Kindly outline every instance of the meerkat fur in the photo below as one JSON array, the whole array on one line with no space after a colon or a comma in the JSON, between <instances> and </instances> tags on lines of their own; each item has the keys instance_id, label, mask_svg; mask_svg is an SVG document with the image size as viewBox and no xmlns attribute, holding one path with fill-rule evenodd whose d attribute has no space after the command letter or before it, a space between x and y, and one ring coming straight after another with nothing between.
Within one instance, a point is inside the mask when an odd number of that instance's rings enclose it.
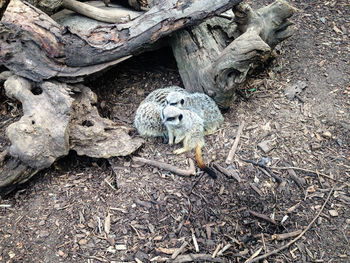
<instances>
[{"instance_id":1,"label":"meerkat fur","mask_svg":"<svg viewBox=\"0 0 350 263\"><path fill-rule=\"evenodd\" d=\"M164 107L162 111L162 118L164 126L167 128L169 139L169 144L183 142L183 147L174 151L175 154L180 154L191 150L196 148L196 159L199 167L213 178L216 179L216 173L211 169L204 164L202 157L202 152L201 150L205 143L204 138L204 133L203 120L196 113L189 110L181 109L174 106L168 106Z\"/></svg>"},{"instance_id":2,"label":"meerkat fur","mask_svg":"<svg viewBox=\"0 0 350 263\"><path fill-rule=\"evenodd\" d=\"M203 93L183 93L175 91L168 94L166 98L165 104L178 107L178 108L190 110L194 112L203 119L204 131L204 135L210 134L216 131L219 126L223 123L224 119L218 107L214 101L207 95Z\"/></svg>"},{"instance_id":3,"label":"meerkat fur","mask_svg":"<svg viewBox=\"0 0 350 263\"><path fill-rule=\"evenodd\" d=\"M134 120L134 125L140 135L144 137L157 137L164 136L164 142L167 142L167 131L162 123L161 118L161 111L165 104L165 100L167 96L170 92L185 92L185 90L177 86L172 86L164 88L155 90L148 95L140 104L136 112Z\"/></svg>"}]
</instances>

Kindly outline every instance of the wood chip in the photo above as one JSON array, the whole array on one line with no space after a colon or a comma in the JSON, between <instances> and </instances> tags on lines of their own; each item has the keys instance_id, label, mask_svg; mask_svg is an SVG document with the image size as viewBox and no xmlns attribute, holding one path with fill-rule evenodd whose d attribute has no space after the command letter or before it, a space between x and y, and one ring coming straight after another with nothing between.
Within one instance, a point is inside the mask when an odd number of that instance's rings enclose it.
<instances>
[{"instance_id":1,"label":"wood chip","mask_svg":"<svg viewBox=\"0 0 350 263\"><path fill-rule=\"evenodd\" d=\"M178 255L184 251L188 244L188 243L186 240L181 246L181 247L174 251L174 252L171 257L171 259L175 259Z\"/></svg>"},{"instance_id":2,"label":"wood chip","mask_svg":"<svg viewBox=\"0 0 350 263\"><path fill-rule=\"evenodd\" d=\"M337 210L329 210L329 214L333 217L337 217L338 215L338 214Z\"/></svg>"},{"instance_id":3,"label":"wood chip","mask_svg":"<svg viewBox=\"0 0 350 263\"><path fill-rule=\"evenodd\" d=\"M194 233L193 229L191 229L192 231L192 238L196 253L197 252L198 253L199 252L199 248L197 240Z\"/></svg>"},{"instance_id":4,"label":"wood chip","mask_svg":"<svg viewBox=\"0 0 350 263\"><path fill-rule=\"evenodd\" d=\"M117 244L119 245L115 245L115 249L118 250L127 250L127 249L126 245L122 244Z\"/></svg>"},{"instance_id":5,"label":"wood chip","mask_svg":"<svg viewBox=\"0 0 350 263\"><path fill-rule=\"evenodd\" d=\"M174 254L174 252L178 249L174 248L165 248L159 247L154 249L158 252L159 252L170 255Z\"/></svg>"},{"instance_id":6,"label":"wood chip","mask_svg":"<svg viewBox=\"0 0 350 263\"><path fill-rule=\"evenodd\" d=\"M110 228L111 216L109 212L105 219L104 226L104 230L106 234L109 234L110 230Z\"/></svg>"},{"instance_id":7,"label":"wood chip","mask_svg":"<svg viewBox=\"0 0 350 263\"><path fill-rule=\"evenodd\" d=\"M234 155L237 149L238 145L245 123L244 119L240 124L238 128L235 140L231 149L232 150L230 150L225 162L227 163L225 164L231 164L233 160Z\"/></svg>"},{"instance_id":8,"label":"wood chip","mask_svg":"<svg viewBox=\"0 0 350 263\"><path fill-rule=\"evenodd\" d=\"M259 255L263 247L262 247L256 251L250 258L245 261L246 262L247 262L253 259Z\"/></svg>"},{"instance_id":9,"label":"wood chip","mask_svg":"<svg viewBox=\"0 0 350 263\"><path fill-rule=\"evenodd\" d=\"M293 237L298 236L302 231L303 230L298 230L296 231L287 233L279 234L275 234L271 236L272 239L283 240Z\"/></svg>"}]
</instances>

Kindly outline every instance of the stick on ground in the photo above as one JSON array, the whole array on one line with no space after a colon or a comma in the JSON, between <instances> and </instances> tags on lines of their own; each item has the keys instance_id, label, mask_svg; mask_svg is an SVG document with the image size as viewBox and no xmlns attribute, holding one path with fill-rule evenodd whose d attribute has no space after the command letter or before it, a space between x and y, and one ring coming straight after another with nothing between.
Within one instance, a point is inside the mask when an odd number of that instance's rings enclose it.
<instances>
[{"instance_id":1,"label":"stick on ground","mask_svg":"<svg viewBox=\"0 0 350 263\"><path fill-rule=\"evenodd\" d=\"M310 229L313 224L317 219L322 212L325 206L329 200L332 193L334 189L334 186L330 191L323 205L317 214L314 218L304 230L294 239L289 242L285 245L281 247L263 255L255 258L244 263L250 263L257 262L270 256L276 254L281 251L287 248L298 240Z\"/></svg>"},{"instance_id":2,"label":"stick on ground","mask_svg":"<svg viewBox=\"0 0 350 263\"><path fill-rule=\"evenodd\" d=\"M267 216L263 214L261 214L257 212L250 210L248 210L249 213L254 216L264 220L271 223L275 225L278 225L278 223L274 220Z\"/></svg>"},{"instance_id":3,"label":"stick on ground","mask_svg":"<svg viewBox=\"0 0 350 263\"><path fill-rule=\"evenodd\" d=\"M286 170L290 169L302 171L315 174L318 175L320 175L331 180L338 182L345 182L342 180L336 179L331 177L328 175L321 173L320 172L311 170L298 167L270 167L271 169L282 170Z\"/></svg>"},{"instance_id":4,"label":"stick on ground","mask_svg":"<svg viewBox=\"0 0 350 263\"><path fill-rule=\"evenodd\" d=\"M183 176L188 176L195 175L196 173L195 167L194 163L192 159L189 159L189 165L190 165L189 169L186 170L178 168L172 165L154 160L151 160L139 157L133 157L133 161L142 163L157 167L161 169L167 170L176 174Z\"/></svg>"},{"instance_id":5,"label":"stick on ground","mask_svg":"<svg viewBox=\"0 0 350 263\"><path fill-rule=\"evenodd\" d=\"M238 145L245 123L244 119L239 126L237 132L235 140L231 149L229 152L229 153L225 162L227 163L225 164L231 164L233 160L234 155L237 149Z\"/></svg>"},{"instance_id":6,"label":"stick on ground","mask_svg":"<svg viewBox=\"0 0 350 263\"><path fill-rule=\"evenodd\" d=\"M192 262L220 262L218 263L225 262L221 259L216 258L212 258L212 256L208 254L189 254L185 255L181 255L179 256L174 260L169 262L177 263Z\"/></svg>"}]
</instances>

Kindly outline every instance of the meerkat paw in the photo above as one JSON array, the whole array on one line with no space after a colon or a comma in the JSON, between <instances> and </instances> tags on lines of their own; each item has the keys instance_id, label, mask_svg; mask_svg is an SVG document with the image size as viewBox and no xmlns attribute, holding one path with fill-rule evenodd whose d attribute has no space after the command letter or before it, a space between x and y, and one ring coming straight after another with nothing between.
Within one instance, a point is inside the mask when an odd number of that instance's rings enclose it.
<instances>
[{"instance_id":1,"label":"meerkat paw","mask_svg":"<svg viewBox=\"0 0 350 263\"><path fill-rule=\"evenodd\" d=\"M186 150L188 149L182 148L176 150L175 149L174 154L181 154L188 151Z\"/></svg>"}]
</instances>

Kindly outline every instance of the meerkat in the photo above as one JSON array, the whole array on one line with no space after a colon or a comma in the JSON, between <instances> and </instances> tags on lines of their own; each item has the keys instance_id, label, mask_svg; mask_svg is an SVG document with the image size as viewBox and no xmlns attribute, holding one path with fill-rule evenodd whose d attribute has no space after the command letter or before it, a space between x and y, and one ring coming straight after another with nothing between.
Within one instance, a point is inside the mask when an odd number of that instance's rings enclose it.
<instances>
[{"instance_id":1,"label":"meerkat","mask_svg":"<svg viewBox=\"0 0 350 263\"><path fill-rule=\"evenodd\" d=\"M189 110L181 109L174 106L168 106L164 107L162 111L162 121L168 132L169 144L178 143L183 142L183 148L178 149L174 151L174 154L180 154L191 150L195 148L196 150L196 160L199 167L210 176L214 179L216 178L216 173L211 169L204 164L202 157L202 148L205 144L204 137L204 131L203 120L196 113Z\"/></svg>"},{"instance_id":2,"label":"meerkat","mask_svg":"<svg viewBox=\"0 0 350 263\"><path fill-rule=\"evenodd\" d=\"M134 125L140 135L144 137L158 137L163 136L164 140L164 144L168 142L167 135L167 130L162 123L161 117L161 113L162 109L165 105L165 100L167 96L170 92L177 92L181 93L186 91L178 86L171 86L164 88L155 90L148 95L140 104L136 112L134 120Z\"/></svg>"},{"instance_id":3,"label":"meerkat","mask_svg":"<svg viewBox=\"0 0 350 263\"><path fill-rule=\"evenodd\" d=\"M178 108L190 110L194 112L203 119L204 131L204 135L210 134L217 130L218 127L223 123L224 119L218 107L214 101L208 95L201 93L182 93L175 91L168 94L164 104L178 107Z\"/></svg>"}]
</instances>

